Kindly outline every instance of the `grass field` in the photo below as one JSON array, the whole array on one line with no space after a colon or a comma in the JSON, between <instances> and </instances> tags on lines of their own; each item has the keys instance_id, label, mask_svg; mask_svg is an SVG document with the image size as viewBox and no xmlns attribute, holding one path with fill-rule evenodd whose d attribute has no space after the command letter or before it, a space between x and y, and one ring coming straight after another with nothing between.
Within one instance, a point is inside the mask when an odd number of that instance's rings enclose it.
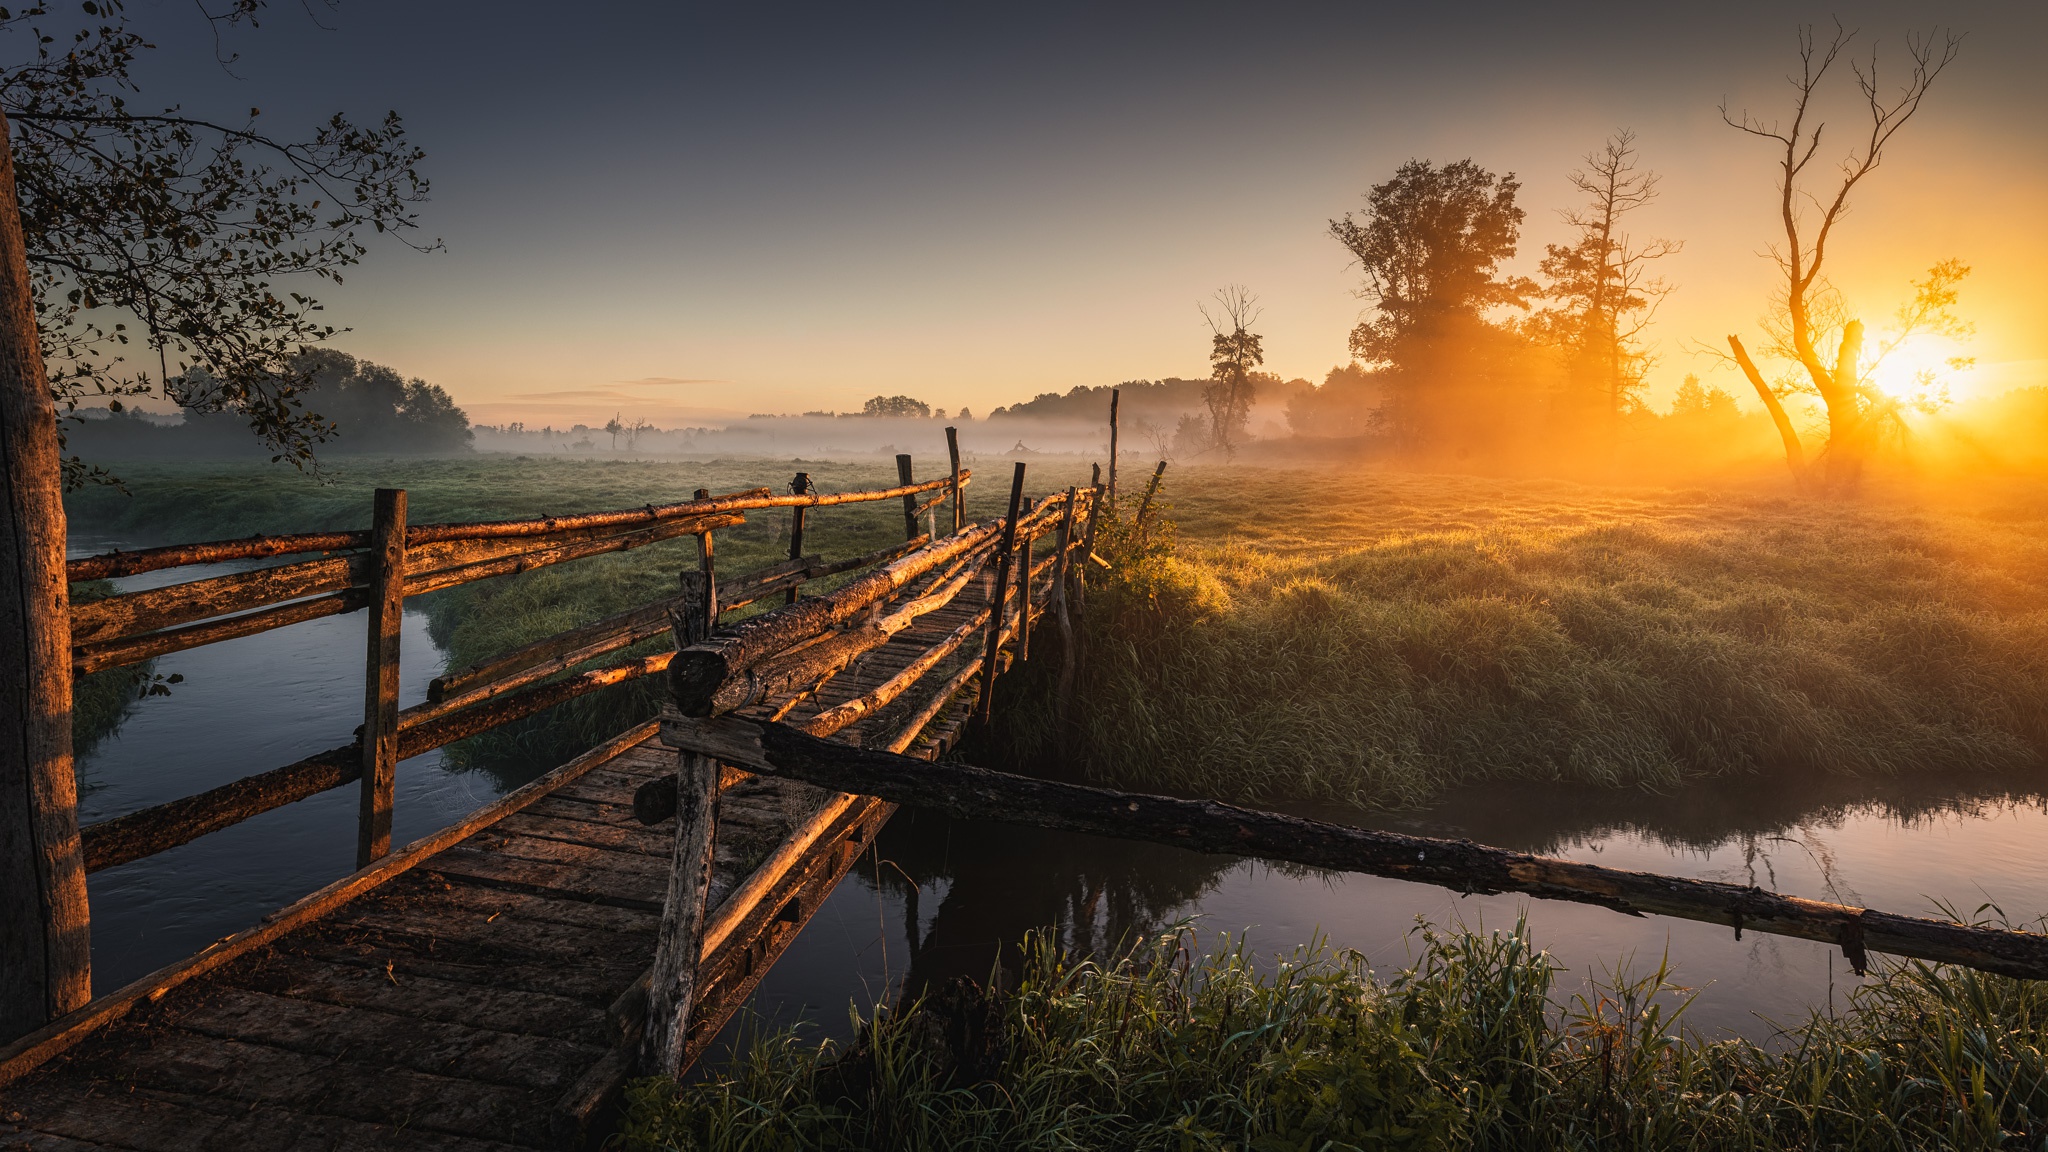
<instances>
[{"instance_id":1,"label":"grass field","mask_svg":"<svg viewBox=\"0 0 2048 1152\"><path fill-rule=\"evenodd\" d=\"M1048 679L1030 671L1004 681L1013 719L979 742L975 755L1119 785L1258 801L1313 800L1413 807L1456 785L1508 778L1661 789L1691 778L1734 775L2040 772L2048 758L2048 490L2028 484L1958 496L1882 492L1853 505L1795 502L1775 490L1607 489L1546 481L1200 467L1168 474L1170 530L1091 591L1084 692L1061 725L1039 723ZM608 462L482 457L458 460L343 463L318 485L276 468L124 468L134 497L97 489L73 499L74 517L97 529L156 541L364 525L373 486L407 487L414 522L615 508L787 481L800 468L829 491L893 483L893 462ZM457 666L666 593L694 554L687 540L452 590L427 600L436 633ZM458 748L478 764L549 765L651 711L653 688L642 682ZM868 505L814 513L806 551L847 556L900 538L899 506ZM719 535L721 571L742 572L785 554L787 514L769 512ZM972 516L998 515L1009 468L990 460L969 492ZM1085 464L1034 463L1032 492L1085 480Z\"/></svg>"},{"instance_id":2,"label":"grass field","mask_svg":"<svg viewBox=\"0 0 2048 1152\"><path fill-rule=\"evenodd\" d=\"M807 1044L788 1032L762 1037L735 1066L685 1087L649 1080L636 1086L620 1143L627 1149L1163 1149L1928 1149L2039 1148L2048 1137L2048 984L1907 965L1885 969L1851 994L1849 1009L1793 1022L1773 1044L1704 1040L1683 1029L1684 994L1656 971L1564 999L1553 992L1553 963L1520 932L1485 935L1421 929L1412 966L1377 977L1358 954L1304 948L1276 968L1255 966L1229 939L1203 953L1190 933L1173 934L1119 961L1074 961L1037 941L1014 994L992 997L955 984L916 1009L863 1024L850 1050Z\"/></svg>"},{"instance_id":3,"label":"grass field","mask_svg":"<svg viewBox=\"0 0 2048 1152\"><path fill-rule=\"evenodd\" d=\"M1765 491L1617 490L1544 482L1363 473L1336 484L1314 474L1218 470L1184 472L1172 489L1178 546L1131 566L1095 600L1079 735L1020 721L1002 736L1025 759L1059 754L1095 781L1210 796L1412 806L1456 785L1506 778L1662 789L1700 776L2018 772L2038 780L2048 753L2048 489L2025 485L1960 501L1897 493L1850 505L1805 504Z\"/></svg>"}]
</instances>

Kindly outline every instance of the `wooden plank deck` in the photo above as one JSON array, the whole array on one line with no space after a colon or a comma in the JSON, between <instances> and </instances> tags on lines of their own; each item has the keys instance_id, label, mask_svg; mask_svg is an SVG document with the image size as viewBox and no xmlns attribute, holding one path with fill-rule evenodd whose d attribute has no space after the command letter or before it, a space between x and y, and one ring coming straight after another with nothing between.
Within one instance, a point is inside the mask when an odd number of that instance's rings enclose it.
<instances>
[{"instance_id":1,"label":"wooden plank deck","mask_svg":"<svg viewBox=\"0 0 2048 1152\"><path fill-rule=\"evenodd\" d=\"M629 1074L637 1021L628 992L652 962L674 826L643 827L631 817L637 787L674 770L674 755L650 735L336 908L137 1007L0 1091L0 1149L180 1151L207 1149L490 1149L566 1147L581 1144ZM712 955L706 957L690 1048L700 1053L863 851L894 807L873 799L854 805ZM711 907L716 909L793 828L818 809L827 794L804 785L746 777L728 785L720 801ZM794 721L869 691L988 605L984 581L872 652L791 713ZM970 691L927 725L915 753L934 757L956 737L973 705ZM851 743L901 728L901 716L924 698L916 691L840 734ZM939 666L926 684L983 651L976 642Z\"/></svg>"}]
</instances>

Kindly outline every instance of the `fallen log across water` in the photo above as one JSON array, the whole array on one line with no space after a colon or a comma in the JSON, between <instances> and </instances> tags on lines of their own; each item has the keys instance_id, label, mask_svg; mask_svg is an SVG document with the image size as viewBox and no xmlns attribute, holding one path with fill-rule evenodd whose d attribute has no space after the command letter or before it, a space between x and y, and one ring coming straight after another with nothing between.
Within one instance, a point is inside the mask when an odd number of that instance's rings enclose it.
<instances>
[{"instance_id":1,"label":"fallen log across water","mask_svg":"<svg viewBox=\"0 0 2048 1152\"><path fill-rule=\"evenodd\" d=\"M1469 894L1518 892L1540 898L1598 905L1623 913L1662 915L1838 945L1860 974L1870 951L2031 979L2048 979L2048 935L1907 916L1817 901L1729 884L1624 870L1450 840L1364 829L1218 803L1121 792L1036 779L959 764L935 764L905 756L829 742L788 727L731 716L697 720L665 711L661 735L668 745L702 752L736 768L972 819L999 821L1166 844L1196 851L1263 858L1431 884Z\"/></svg>"}]
</instances>

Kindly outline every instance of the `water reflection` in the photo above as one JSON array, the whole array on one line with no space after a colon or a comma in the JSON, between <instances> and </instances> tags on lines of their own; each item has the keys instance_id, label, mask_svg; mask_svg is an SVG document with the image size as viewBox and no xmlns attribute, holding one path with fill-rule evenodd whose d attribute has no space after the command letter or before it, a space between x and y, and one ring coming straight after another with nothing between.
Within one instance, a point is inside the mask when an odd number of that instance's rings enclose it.
<instances>
[{"instance_id":1,"label":"water reflection","mask_svg":"<svg viewBox=\"0 0 2048 1152\"><path fill-rule=\"evenodd\" d=\"M1020 936L1050 927L1069 948L1097 952L1195 916L1205 932L1244 931L1254 950L1271 957L1321 934L1332 946L1358 948L1384 973L1408 962L1415 919L1504 930L1525 914L1537 940L1561 965L1560 988L1570 992L1621 967L1642 974L1668 958L1679 981L1702 991L1688 1017L1694 1027L1763 1039L1814 1009L1842 1008L1857 980L1834 947L1681 921L1623 916L1600 908L1508 896L1465 896L1402 881L1329 873L1072 834L947 819L905 810L892 820L859 870L834 896L756 993L754 1009L783 1023L807 1018L825 1034L844 1034L847 1000L869 1007L955 976L1014 978ZM1385 818L1323 808L1301 814L1474 841L1626 868L1746 884L1910 914L1937 914L1944 903L1967 915L1987 903L2015 922L2048 916L2048 803L2039 780L1809 782L1796 786L1750 779L1661 796L1537 787L1474 789L1426 812Z\"/></svg>"}]
</instances>

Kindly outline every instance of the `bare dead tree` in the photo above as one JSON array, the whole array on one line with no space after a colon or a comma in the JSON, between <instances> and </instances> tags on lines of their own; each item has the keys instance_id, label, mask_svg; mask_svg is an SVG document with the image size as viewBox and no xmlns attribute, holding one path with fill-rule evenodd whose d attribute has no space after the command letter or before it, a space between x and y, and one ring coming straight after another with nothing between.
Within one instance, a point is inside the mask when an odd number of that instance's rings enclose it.
<instances>
[{"instance_id":1,"label":"bare dead tree","mask_svg":"<svg viewBox=\"0 0 2048 1152\"><path fill-rule=\"evenodd\" d=\"M1799 390L1818 394L1827 412L1826 483L1834 491L1854 489L1868 449L1864 390L1858 386L1862 323L1846 318L1832 333L1816 323L1816 302L1828 294L1823 272L1832 232L1846 215L1852 191L1880 165L1886 147L1918 110L1933 81L1958 55L1962 36L1938 31L1906 38L1911 74L1895 91L1882 87L1875 44L1867 61L1849 61L1869 117L1867 132L1838 164L1832 195L1824 199L1808 190L1808 171L1821 146L1825 123L1814 118L1814 100L1825 79L1857 34L1837 22L1833 38L1823 47L1810 24L1798 33L1801 73L1787 78L1795 93L1790 126L1720 107L1725 123L1773 145L1779 156L1778 194L1783 239L1768 249L1786 279L1782 311L1785 350L1807 378ZM1777 397L1733 335L1729 337L1740 365L1769 408L1778 408ZM1788 424L1779 421L1796 474L1803 466ZM1820 350L1832 337L1837 361L1830 367Z\"/></svg>"}]
</instances>

